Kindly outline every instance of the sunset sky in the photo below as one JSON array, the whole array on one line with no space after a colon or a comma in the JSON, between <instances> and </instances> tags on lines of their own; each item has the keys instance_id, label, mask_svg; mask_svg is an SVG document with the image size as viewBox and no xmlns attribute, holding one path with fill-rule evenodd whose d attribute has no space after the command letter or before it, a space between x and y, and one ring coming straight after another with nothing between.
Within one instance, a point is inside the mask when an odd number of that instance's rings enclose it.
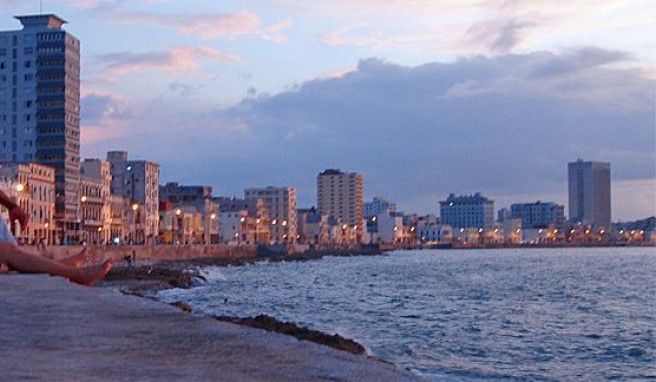
<instances>
[{"instance_id":1,"label":"sunset sky","mask_svg":"<svg viewBox=\"0 0 656 382\"><path fill-rule=\"evenodd\" d=\"M480 193L495 200L495 210L519 202L551 201L567 203L567 163L578 158L611 162L613 221L630 220L656 215L656 5L655 1L595 0L568 1L553 7L541 0L461 0L308 0L210 1L124 0L43 0L43 13L54 13L68 21L65 29L82 41L82 156L104 158L108 150L128 150L131 159L147 159L161 164L161 183L173 181L189 185L213 185L215 195L243 197L244 187L296 186L301 208L316 204L316 175L327 167L360 172L364 178L366 201L377 195L396 202L400 211L438 214L438 202L450 194ZM40 1L0 0L0 30L16 30L21 26L12 16L40 13Z\"/></svg>"}]
</instances>

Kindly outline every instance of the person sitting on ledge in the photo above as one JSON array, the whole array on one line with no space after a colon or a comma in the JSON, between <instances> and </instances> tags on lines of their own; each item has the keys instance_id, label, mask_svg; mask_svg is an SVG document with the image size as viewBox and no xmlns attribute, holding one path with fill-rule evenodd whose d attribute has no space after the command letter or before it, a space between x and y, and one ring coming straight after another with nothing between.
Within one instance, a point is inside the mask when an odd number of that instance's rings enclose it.
<instances>
[{"instance_id":1,"label":"person sitting on ledge","mask_svg":"<svg viewBox=\"0 0 656 382\"><path fill-rule=\"evenodd\" d=\"M111 258L100 264L83 267L80 266L90 259L86 249L76 255L57 261L50 259L21 250L2 216L0 216L0 263L6 264L12 270L24 273L44 273L49 275L66 277L73 282L84 285L91 286L104 278L111 268L112 264ZM26 226L30 217L0 189L0 203L8 209L11 222L18 220L22 229Z\"/></svg>"}]
</instances>

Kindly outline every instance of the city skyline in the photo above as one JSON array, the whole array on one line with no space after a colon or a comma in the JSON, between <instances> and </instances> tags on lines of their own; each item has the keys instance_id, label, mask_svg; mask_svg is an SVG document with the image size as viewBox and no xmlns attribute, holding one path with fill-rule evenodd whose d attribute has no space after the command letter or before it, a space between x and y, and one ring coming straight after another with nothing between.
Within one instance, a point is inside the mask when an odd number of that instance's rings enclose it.
<instances>
[{"instance_id":1,"label":"city skyline","mask_svg":"<svg viewBox=\"0 0 656 382\"><path fill-rule=\"evenodd\" d=\"M127 150L133 158L156 161L162 165L162 181L212 185L217 195L240 195L244 188L272 186L297 188L300 208L315 204L314 175L325 168L339 168L363 174L365 200L379 195L396 202L400 211L436 214L439 201L451 192L462 194L481 192L495 201L495 209L520 202L553 201L567 206L567 163L579 158L613 163L612 221L639 219L656 214L654 102L653 44L646 37L654 34L654 6L644 2L611 1L546 8L533 1L513 6L465 1L454 7L423 1L406 2L390 1L373 5L363 1L317 2L304 6L285 1L241 2L191 2L182 7L170 1L44 1L43 13L53 13L70 22L64 28L82 41L82 157L103 158L106 151ZM4 10L0 30L16 30L20 24L10 16L38 13L39 3L0 0Z\"/></svg>"}]
</instances>

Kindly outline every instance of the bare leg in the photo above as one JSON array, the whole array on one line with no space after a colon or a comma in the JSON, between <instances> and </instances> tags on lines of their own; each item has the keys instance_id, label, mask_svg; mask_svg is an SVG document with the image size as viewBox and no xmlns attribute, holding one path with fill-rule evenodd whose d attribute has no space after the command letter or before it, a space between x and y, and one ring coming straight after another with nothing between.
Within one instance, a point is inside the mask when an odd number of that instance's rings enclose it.
<instances>
[{"instance_id":1,"label":"bare leg","mask_svg":"<svg viewBox=\"0 0 656 382\"><path fill-rule=\"evenodd\" d=\"M67 265L75 267L80 267L88 262L91 258L91 254L88 252L86 246L82 251L77 254L57 260Z\"/></svg>"},{"instance_id":2,"label":"bare leg","mask_svg":"<svg viewBox=\"0 0 656 382\"><path fill-rule=\"evenodd\" d=\"M76 268L47 258L22 251L15 245L7 243L0 243L0 261L5 263L12 269L20 272L31 273L46 273L55 276L63 276L76 283L90 286L101 280L109 271L112 265L111 259L104 262L104 263L87 267Z\"/></svg>"}]
</instances>

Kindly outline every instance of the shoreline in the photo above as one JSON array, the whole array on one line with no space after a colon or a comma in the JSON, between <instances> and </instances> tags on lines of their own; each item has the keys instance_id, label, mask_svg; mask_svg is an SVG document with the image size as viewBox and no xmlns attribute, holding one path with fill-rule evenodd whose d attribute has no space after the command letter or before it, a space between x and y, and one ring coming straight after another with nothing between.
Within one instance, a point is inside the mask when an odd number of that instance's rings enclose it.
<instances>
[{"instance_id":1,"label":"shoreline","mask_svg":"<svg viewBox=\"0 0 656 382\"><path fill-rule=\"evenodd\" d=\"M122 266L115 266L97 287L115 289L121 293L149 299L164 303L156 297L158 291L175 288L191 288L206 281L201 272L201 268L215 266L221 267L234 266L239 266L266 261L305 261L318 260L328 255L315 253L286 256L281 255L261 257L229 258L200 258L181 260L162 261L144 265ZM274 317L262 314L255 317L221 316L214 315L208 316L216 320L287 335L305 341L311 342L356 355L367 356L366 347L354 340L346 338L338 334L334 335L300 326L293 322L281 321ZM193 308L187 303L180 300L169 304L188 314L193 314ZM330 255L339 256L373 256L381 253L370 254L337 253Z\"/></svg>"}]
</instances>

